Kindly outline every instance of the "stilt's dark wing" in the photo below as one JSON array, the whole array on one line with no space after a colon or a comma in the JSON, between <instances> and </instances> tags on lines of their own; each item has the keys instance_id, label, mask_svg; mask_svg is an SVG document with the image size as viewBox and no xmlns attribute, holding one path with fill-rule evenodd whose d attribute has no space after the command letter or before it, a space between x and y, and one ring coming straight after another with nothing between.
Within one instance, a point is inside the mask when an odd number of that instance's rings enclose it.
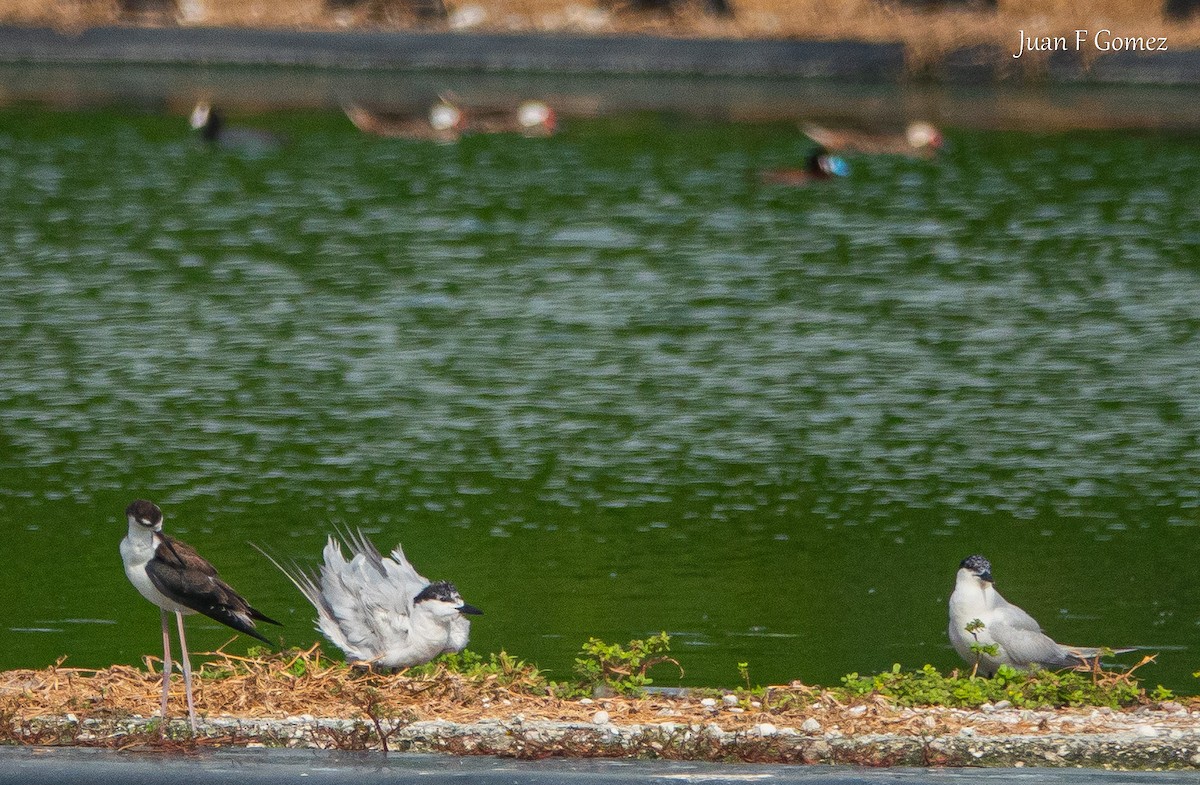
<instances>
[{"instance_id":1,"label":"stilt's dark wing","mask_svg":"<svg viewBox=\"0 0 1200 785\"><path fill-rule=\"evenodd\" d=\"M146 566L146 570L154 586L167 597L193 610L271 645L271 641L255 629L255 620L279 624L254 608L232 588L218 577L216 569L187 544L161 534L162 543Z\"/></svg>"}]
</instances>

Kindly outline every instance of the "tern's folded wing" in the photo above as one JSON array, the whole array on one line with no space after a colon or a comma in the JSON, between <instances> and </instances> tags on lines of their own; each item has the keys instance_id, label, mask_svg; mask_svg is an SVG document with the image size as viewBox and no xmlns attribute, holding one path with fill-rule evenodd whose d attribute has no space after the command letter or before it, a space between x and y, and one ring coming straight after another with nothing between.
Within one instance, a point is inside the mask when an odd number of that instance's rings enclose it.
<instances>
[{"instance_id":1,"label":"tern's folded wing","mask_svg":"<svg viewBox=\"0 0 1200 785\"><path fill-rule=\"evenodd\" d=\"M1033 617L1021 608L1008 602L1001 596L997 594L993 611L993 615L1011 628L1037 632L1042 632L1040 625Z\"/></svg>"},{"instance_id":2,"label":"tern's folded wing","mask_svg":"<svg viewBox=\"0 0 1200 785\"><path fill-rule=\"evenodd\" d=\"M1069 666L1074 662L1061 646L1043 633L1035 620L1021 609L1010 604L994 613L988 629L992 637L1002 650L1001 655L1002 661L1010 662L1018 667L1040 666L1053 669Z\"/></svg>"}]
</instances>

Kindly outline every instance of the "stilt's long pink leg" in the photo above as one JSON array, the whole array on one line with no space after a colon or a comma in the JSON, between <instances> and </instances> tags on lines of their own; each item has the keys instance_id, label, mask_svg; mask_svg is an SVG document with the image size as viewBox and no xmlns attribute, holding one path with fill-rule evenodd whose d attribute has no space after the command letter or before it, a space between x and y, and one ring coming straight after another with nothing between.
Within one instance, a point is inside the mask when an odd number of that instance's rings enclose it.
<instances>
[{"instance_id":1,"label":"stilt's long pink leg","mask_svg":"<svg viewBox=\"0 0 1200 785\"><path fill-rule=\"evenodd\" d=\"M162 724L159 731L165 734L168 717L168 704L169 682L172 669L172 660L170 646L168 612L164 609L160 609L161 615L164 651L162 677L163 681L161 703L161 712Z\"/></svg>"},{"instance_id":2,"label":"stilt's long pink leg","mask_svg":"<svg viewBox=\"0 0 1200 785\"><path fill-rule=\"evenodd\" d=\"M193 735L197 732L197 726L194 705L191 673L190 658L187 648L183 615L177 611L176 616L182 654L182 663L190 725Z\"/></svg>"}]
</instances>

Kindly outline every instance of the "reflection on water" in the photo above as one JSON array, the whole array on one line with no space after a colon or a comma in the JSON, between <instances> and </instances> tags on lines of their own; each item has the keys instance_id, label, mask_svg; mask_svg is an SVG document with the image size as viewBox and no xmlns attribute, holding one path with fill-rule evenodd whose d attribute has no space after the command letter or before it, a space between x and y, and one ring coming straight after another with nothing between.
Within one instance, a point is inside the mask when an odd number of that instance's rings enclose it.
<instances>
[{"instance_id":1,"label":"reflection on water","mask_svg":"<svg viewBox=\"0 0 1200 785\"><path fill-rule=\"evenodd\" d=\"M268 154L206 151L186 136L179 118L21 111L0 113L0 508L14 550L4 568L16 596L0 612L4 667L45 665L66 652L77 666L137 661L156 646L156 612L127 585L116 552L128 500L146 495L163 505L168 529L197 545L256 606L285 621L288 644L315 640L305 602L244 543L252 539L285 555L316 559L331 521L361 526L384 548L400 541L423 574L451 580L486 613L472 628L476 650L504 649L563 674L588 635L620 640L671 629L690 683L734 683L742 661L756 681L821 680L899 663L957 665L945 639L945 604L959 559L976 551L990 556L1002 591L1070 643L1176 647L1149 678L1188 688L1200 626L1200 591L1191 578L1200 502L1200 169L1193 140L1158 136L956 133L941 163L856 159L852 178L823 189L760 187L753 172L797 161L805 147L792 128L643 119L577 122L556 139L472 138L451 146L363 138L334 113L259 117L293 142ZM220 646L227 631L199 619L196 645Z\"/></svg>"}]
</instances>

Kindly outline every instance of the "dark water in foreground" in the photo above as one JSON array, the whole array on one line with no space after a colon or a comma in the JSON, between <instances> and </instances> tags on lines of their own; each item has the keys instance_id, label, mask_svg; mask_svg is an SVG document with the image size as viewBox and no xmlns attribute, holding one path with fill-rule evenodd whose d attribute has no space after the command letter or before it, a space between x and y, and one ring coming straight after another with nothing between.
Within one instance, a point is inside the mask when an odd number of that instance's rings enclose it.
<instances>
[{"instance_id":1,"label":"dark water in foreground","mask_svg":"<svg viewBox=\"0 0 1200 785\"><path fill-rule=\"evenodd\" d=\"M332 523L362 526L387 548L399 540L426 576L451 579L486 614L475 623L472 649L510 652L562 675L588 635L619 641L668 629L689 683L734 684L742 661L756 683L835 682L844 672L958 663L945 638L945 604L959 559L978 551L991 557L999 588L1067 643L1144 645L1163 653L1146 678L1192 692L1200 662L1200 590L1195 571L1200 510L1200 166L1196 138L1153 134L954 132L941 162L857 158L849 181L811 190L758 186L753 171L794 162L805 149L793 126L720 124L661 117L573 122L553 140L479 136L451 146L363 138L335 113L288 113L252 119L291 137L282 149L210 152L186 137L182 119L108 111L51 112L0 110L0 519L5 531L0 667L42 667L65 653L77 667L136 661L160 649L157 612L126 583L117 551L126 503L143 495L163 505L169 531L197 545L254 604L285 622L288 645L313 642L310 607L245 541L314 560ZM193 650L213 649L230 637L216 623L191 621Z\"/></svg>"},{"instance_id":2,"label":"dark water in foreground","mask_svg":"<svg viewBox=\"0 0 1200 785\"><path fill-rule=\"evenodd\" d=\"M483 785L585 783L592 785L668 785L682 781L732 785L749 781L777 785L972 785L1024 785L1035 782L1050 785L1100 784L1105 785L1170 785L1195 782L1194 774L1187 772L1154 772L1054 769L931 769L739 764L652 760L627 761L594 759L519 760L481 756L449 756L406 752L402 755L280 749L225 749L193 751L186 755L129 755L101 749L7 747L0 750L0 784L39 785L81 785L92 782L123 782L136 785L161 783L164 779L184 785L229 780L259 784L303 782L315 785L359 785L415 781L436 785L468 782Z\"/></svg>"}]
</instances>

